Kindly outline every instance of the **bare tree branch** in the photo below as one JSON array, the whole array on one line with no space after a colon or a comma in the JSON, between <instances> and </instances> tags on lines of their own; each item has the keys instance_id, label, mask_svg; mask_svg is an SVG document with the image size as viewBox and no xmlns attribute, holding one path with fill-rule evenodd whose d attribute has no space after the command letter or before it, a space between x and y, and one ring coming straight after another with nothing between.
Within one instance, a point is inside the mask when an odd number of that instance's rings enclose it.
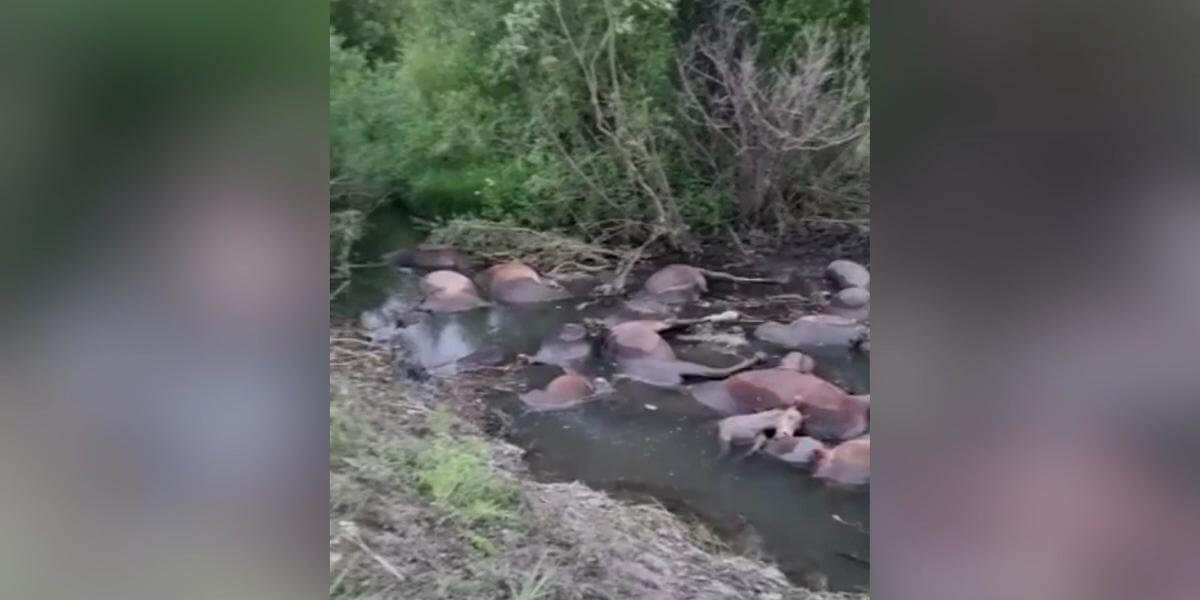
<instances>
[{"instance_id":1,"label":"bare tree branch","mask_svg":"<svg viewBox=\"0 0 1200 600\"><path fill-rule=\"evenodd\" d=\"M804 29L780 62L766 67L761 63L762 47L752 25L752 12L744 0L721 0L711 23L700 27L681 48L678 69L681 82L681 116L700 130L686 137L696 156L717 173L728 176L741 223L753 225L769 213L779 221L801 207L787 208L782 203L837 200L845 194L825 193L818 197L805 195L806 188L838 188L833 172L845 174L856 166L842 158L867 131L866 38L840 37L827 27L815 26Z\"/></svg>"}]
</instances>

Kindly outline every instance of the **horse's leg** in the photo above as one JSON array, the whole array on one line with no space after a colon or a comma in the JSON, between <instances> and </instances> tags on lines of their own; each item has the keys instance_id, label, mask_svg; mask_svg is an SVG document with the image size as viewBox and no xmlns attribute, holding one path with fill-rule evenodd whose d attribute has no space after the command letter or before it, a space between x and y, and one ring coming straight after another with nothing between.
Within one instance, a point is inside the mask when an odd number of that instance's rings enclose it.
<instances>
[{"instance_id":1,"label":"horse's leg","mask_svg":"<svg viewBox=\"0 0 1200 600\"><path fill-rule=\"evenodd\" d=\"M765 444L768 438L765 434L760 432L755 438L754 442L750 450L740 456L736 460L739 462L744 460L759 451Z\"/></svg>"}]
</instances>

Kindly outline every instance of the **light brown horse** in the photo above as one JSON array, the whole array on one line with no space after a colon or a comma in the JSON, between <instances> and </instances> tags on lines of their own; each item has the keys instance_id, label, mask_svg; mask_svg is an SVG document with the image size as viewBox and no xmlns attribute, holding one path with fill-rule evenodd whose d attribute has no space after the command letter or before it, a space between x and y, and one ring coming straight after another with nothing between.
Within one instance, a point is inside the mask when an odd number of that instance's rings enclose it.
<instances>
[{"instance_id":1,"label":"light brown horse","mask_svg":"<svg viewBox=\"0 0 1200 600\"><path fill-rule=\"evenodd\" d=\"M843 486L863 485L869 483L870 461L870 435L846 441L830 449L821 448L815 449L813 476Z\"/></svg>"},{"instance_id":2,"label":"light brown horse","mask_svg":"<svg viewBox=\"0 0 1200 600\"><path fill-rule=\"evenodd\" d=\"M446 270L432 271L423 277L419 284L419 288L424 296L424 300L419 307L420 309L440 313L460 312L474 309L490 304L481 298L473 282L465 276L457 272Z\"/></svg>"},{"instance_id":3,"label":"light brown horse","mask_svg":"<svg viewBox=\"0 0 1200 600\"><path fill-rule=\"evenodd\" d=\"M531 411L538 411L561 410L577 406L597 397L612 391L607 381L602 378L589 379L581 374L571 371L552 379L544 390L533 390L520 395L521 399Z\"/></svg>"},{"instance_id":4,"label":"light brown horse","mask_svg":"<svg viewBox=\"0 0 1200 600\"><path fill-rule=\"evenodd\" d=\"M570 293L555 281L543 277L531 267L518 261L510 261L492 266L476 277L476 283L495 301L507 304L529 304L562 300L570 297Z\"/></svg>"},{"instance_id":5,"label":"light brown horse","mask_svg":"<svg viewBox=\"0 0 1200 600\"><path fill-rule=\"evenodd\" d=\"M604 344L604 354L615 361L624 375L650 384L670 387L682 384L684 376L711 378L723 378L753 366L766 357L760 353L728 367L712 367L678 359L674 351L658 332L714 319L701 319L650 321L631 321L619 324L608 329Z\"/></svg>"},{"instance_id":6,"label":"light brown horse","mask_svg":"<svg viewBox=\"0 0 1200 600\"><path fill-rule=\"evenodd\" d=\"M720 381L703 383L689 386L688 390L697 401L721 413L728 414L751 414L766 410L796 406L804 415L803 433L814 438L839 441L862 435L869 429L870 395L857 396L849 394L837 386L815 375L796 369L797 364L806 367L811 364L799 358L783 361L779 367L743 371Z\"/></svg>"},{"instance_id":7,"label":"light brown horse","mask_svg":"<svg viewBox=\"0 0 1200 600\"><path fill-rule=\"evenodd\" d=\"M536 354L532 356L520 355L522 359L532 363L548 364L566 368L578 368L592 356L593 350L593 345L584 326L577 323L566 323L555 334L542 342Z\"/></svg>"},{"instance_id":8,"label":"light brown horse","mask_svg":"<svg viewBox=\"0 0 1200 600\"><path fill-rule=\"evenodd\" d=\"M789 349L800 350L809 348L838 347L851 348L868 335L868 329L856 320L836 315L819 314L802 316L789 324L773 322L762 323L754 332L755 337L774 345Z\"/></svg>"}]
</instances>

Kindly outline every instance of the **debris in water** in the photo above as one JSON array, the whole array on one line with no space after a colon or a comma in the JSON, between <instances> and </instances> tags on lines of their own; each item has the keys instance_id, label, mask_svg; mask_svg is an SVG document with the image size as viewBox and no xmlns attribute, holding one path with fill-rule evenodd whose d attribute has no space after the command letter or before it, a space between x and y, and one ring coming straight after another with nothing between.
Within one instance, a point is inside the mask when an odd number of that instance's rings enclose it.
<instances>
[{"instance_id":1,"label":"debris in water","mask_svg":"<svg viewBox=\"0 0 1200 600\"><path fill-rule=\"evenodd\" d=\"M835 522L857 529L859 531L866 532L861 524L862 523L854 523L847 521L838 515L833 513L832 518Z\"/></svg>"},{"instance_id":2,"label":"debris in water","mask_svg":"<svg viewBox=\"0 0 1200 600\"><path fill-rule=\"evenodd\" d=\"M644 404L644 408L651 411L655 411L659 409L656 405L647 403L648 404Z\"/></svg>"},{"instance_id":3,"label":"debris in water","mask_svg":"<svg viewBox=\"0 0 1200 600\"><path fill-rule=\"evenodd\" d=\"M869 567L870 565L869 560L850 552L839 551L835 553L842 557Z\"/></svg>"}]
</instances>

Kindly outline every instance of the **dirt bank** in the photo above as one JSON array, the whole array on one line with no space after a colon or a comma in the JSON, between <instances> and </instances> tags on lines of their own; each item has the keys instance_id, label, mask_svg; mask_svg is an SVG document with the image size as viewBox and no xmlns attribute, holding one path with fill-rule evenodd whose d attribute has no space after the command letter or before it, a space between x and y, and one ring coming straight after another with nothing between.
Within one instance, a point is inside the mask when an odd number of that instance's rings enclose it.
<instances>
[{"instance_id":1,"label":"dirt bank","mask_svg":"<svg viewBox=\"0 0 1200 600\"><path fill-rule=\"evenodd\" d=\"M396 381L386 356L369 350L346 330L331 330L330 481L330 596L339 598L468 599L484 598L557 599L743 599L747 598L804 599L863 598L868 596L811 591L794 587L775 566L727 552L710 532L685 523L659 505L623 503L577 483L541 483L531 480L521 460L521 450L481 432L479 409L464 393L435 382Z\"/></svg>"}]
</instances>

